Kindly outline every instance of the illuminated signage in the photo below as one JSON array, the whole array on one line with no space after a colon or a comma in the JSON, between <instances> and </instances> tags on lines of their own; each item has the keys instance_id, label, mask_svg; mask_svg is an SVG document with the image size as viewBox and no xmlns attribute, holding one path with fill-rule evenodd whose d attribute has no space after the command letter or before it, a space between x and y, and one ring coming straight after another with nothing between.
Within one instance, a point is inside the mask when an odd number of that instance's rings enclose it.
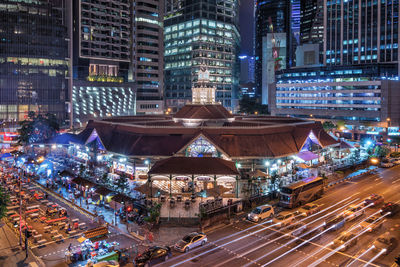
<instances>
[{"instance_id":1,"label":"illuminated signage","mask_svg":"<svg viewBox=\"0 0 400 267\"><path fill-rule=\"evenodd\" d=\"M380 133L376 131L367 131L366 134L375 135L379 135Z\"/></svg>"},{"instance_id":2,"label":"illuminated signage","mask_svg":"<svg viewBox=\"0 0 400 267\"><path fill-rule=\"evenodd\" d=\"M132 175L134 174L134 169L132 165L122 163L113 161L113 168L118 171Z\"/></svg>"},{"instance_id":3,"label":"illuminated signage","mask_svg":"<svg viewBox=\"0 0 400 267\"><path fill-rule=\"evenodd\" d=\"M89 157L88 154L80 151L77 151L77 157L85 160L88 160Z\"/></svg>"}]
</instances>

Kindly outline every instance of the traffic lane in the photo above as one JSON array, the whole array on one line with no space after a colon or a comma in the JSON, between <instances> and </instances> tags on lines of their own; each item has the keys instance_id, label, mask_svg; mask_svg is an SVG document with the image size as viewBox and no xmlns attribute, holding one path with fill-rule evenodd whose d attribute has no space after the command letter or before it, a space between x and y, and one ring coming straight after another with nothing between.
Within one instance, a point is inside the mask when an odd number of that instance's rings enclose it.
<instances>
[{"instance_id":1,"label":"traffic lane","mask_svg":"<svg viewBox=\"0 0 400 267\"><path fill-rule=\"evenodd\" d=\"M268 227L264 227L266 228L267 232L263 231L259 231L254 237L258 235L259 239L251 240L247 237L245 238L247 239L232 240L235 242L222 243L220 248L220 252L224 252L224 250L231 253L231 254L235 255L234 251L242 249L243 247L255 245L258 247L259 245L264 246L265 240L274 239L278 236L280 235L276 233L280 230L272 229L268 229ZM214 257L214 254L212 258L216 259L220 259L219 255ZM202 255L202 261L204 258L208 258L210 257L205 257L206 253ZM302 220L308 221L311 219L309 218L303 218ZM241 232L243 231L243 228L238 228L238 231ZM221 257L227 256L226 255L226 253L222 253ZM327 207L326 210L329 210L329 207ZM317 215L317 214L314 215L310 217L313 217ZM344 200L340 202L347 201L348 200ZM251 225L253 223L247 222ZM338 203L334 204L338 206ZM192 257L196 257L195 255Z\"/></svg>"},{"instance_id":2,"label":"traffic lane","mask_svg":"<svg viewBox=\"0 0 400 267\"><path fill-rule=\"evenodd\" d=\"M200 255L203 257L201 258L207 257L207 253L196 253L196 254L192 256L193 257L198 256L196 255ZM172 264L174 262L171 262L175 259L173 258L168 262ZM186 255L185 259L191 258L191 257L187 257ZM211 251L215 251L216 250L215 248ZM234 242L232 243L236 242L238 242L233 240ZM212 240L211 237L210 240ZM223 244L222 244L223 246L225 245ZM182 261L182 259L179 260ZM240 229L239 232L241 231ZM218 247L217 249L219 249Z\"/></svg>"},{"instance_id":3,"label":"traffic lane","mask_svg":"<svg viewBox=\"0 0 400 267\"><path fill-rule=\"evenodd\" d=\"M323 201L329 201L329 197L331 197L331 202L335 202L337 201L337 197L332 196L332 193L331 192L333 191L338 191L335 193L339 194L341 193L340 190L329 190L331 191L330 193L327 193L330 195L327 195L325 200ZM362 181L364 184L364 188L368 186L367 184L369 183L371 179L368 179L369 178L374 177L378 177L373 175L368 175L367 177L362 177L365 179L361 179L361 183ZM355 187L353 183L348 183L348 187ZM346 191L347 189L342 186L342 188L341 186L342 191ZM356 186L358 186L358 190L363 185L361 184L360 184ZM202 255L203 257L207 255ZM210 240L212 240L211 237ZM343 186L346 187L347 187L347 186Z\"/></svg>"},{"instance_id":4,"label":"traffic lane","mask_svg":"<svg viewBox=\"0 0 400 267\"><path fill-rule=\"evenodd\" d=\"M331 194L340 194L341 196L345 196L343 191L350 192L354 192L354 190L352 190L356 185L358 189L359 195L366 198L370 193L369 190L372 190L372 188L367 188L368 184L370 184L371 179L366 179L368 180L363 179L365 180L360 180L358 184L351 183L345 186L344 189L346 189L347 187L347 190L343 190L343 189L339 190L335 190L331 191ZM273 260L274 256L269 256L263 258L262 262L267 263L272 260ZM328 196L324 199L325 203L328 199L329 202L329 198L332 198L332 196ZM384 185L376 185L378 186L382 189L387 187ZM369 177L364 177L366 178L370 178L375 176L371 176ZM337 202L338 197L334 198ZM286 251L285 250L282 246L282 251ZM253 255L249 258L253 259ZM276 256L278 253L273 254ZM265 258L267 258L267 261L265 261ZM365 198L361 198L362 200ZM376 189L376 188L377 187L373 188Z\"/></svg>"},{"instance_id":5,"label":"traffic lane","mask_svg":"<svg viewBox=\"0 0 400 267\"><path fill-rule=\"evenodd\" d=\"M204 246L188 251L190 252L184 253L174 252L174 257L169 260L165 266L169 266L170 264L174 264L188 259L200 255L204 258L204 256L215 255L222 248L221 245L228 243L234 244L237 239L247 239L249 238L256 242L257 239L256 234L261 234L269 229L266 220L260 224L250 224L246 221L239 221L239 222L228 226L223 228L223 231L216 231L208 234L208 242ZM198 259L193 262L198 262Z\"/></svg>"},{"instance_id":6,"label":"traffic lane","mask_svg":"<svg viewBox=\"0 0 400 267\"><path fill-rule=\"evenodd\" d=\"M380 207L376 207L374 208L367 208L366 210L366 214L367 215L363 216L352 224L346 223L345 227L339 230L343 230L339 232L338 231L337 235L332 237L323 243L325 245L329 244L333 239L340 235L344 230L348 230L351 226L357 225L366 218L371 215L378 212L377 216L380 216L379 211ZM398 200L396 197L396 193L400 188L389 188L382 192L377 192L385 196L387 200L389 200L393 201ZM316 249L316 251L320 251L321 256L323 254L330 253L328 252L330 251L325 249L321 251L321 249ZM341 256L343 261L348 257L341 254L335 254L336 257ZM364 235L360 237L358 238L363 240L364 236ZM388 218L387 221L391 221ZM326 235L324 236L328 236L330 235ZM337 261L339 262L342 260ZM383 188L385 188L384 185Z\"/></svg>"}]
</instances>

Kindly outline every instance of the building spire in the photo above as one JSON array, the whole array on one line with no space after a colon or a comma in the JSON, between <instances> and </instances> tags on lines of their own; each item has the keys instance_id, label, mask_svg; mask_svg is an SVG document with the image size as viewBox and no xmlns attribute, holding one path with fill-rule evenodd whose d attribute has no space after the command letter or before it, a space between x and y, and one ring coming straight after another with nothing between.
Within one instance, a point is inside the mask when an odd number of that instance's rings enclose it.
<instances>
[{"instance_id":1,"label":"building spire","mask_svg":"<svg viewBox=\"0 0 400 267\"><path fill-rule=\"evenodd\" d=\"M195 104L215 104L215 95L216 87L211 85L210 80L210 74L206 67L207 66L201 66L199 71L198 74L198 78L197 82L194 82L192 86L192 103Z\"/></svg>"}]
</instances>

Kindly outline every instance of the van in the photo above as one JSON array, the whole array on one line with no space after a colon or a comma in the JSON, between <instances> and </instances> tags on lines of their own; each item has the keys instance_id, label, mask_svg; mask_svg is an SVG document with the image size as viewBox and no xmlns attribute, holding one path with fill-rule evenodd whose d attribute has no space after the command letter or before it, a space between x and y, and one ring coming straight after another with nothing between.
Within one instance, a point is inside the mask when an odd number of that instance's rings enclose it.
<instances>
[{"instance_id":1,"label":"van","mask_svg":"<svg viewBox=\"0 0 400 267\"><path fill-rule=\"evenodd\" d=\"M255 209L248 214L247 219L254 222L259 222L259 221L267 218L271 218L274 214L274 208L270 205L266 204L255 208Z\"/></svg>"},{"instance_id":2,"label":"van","mask_svg":"<svg viewBox=\"0 0 400 267\"><path fill-rule=\"evenodd\" d=\"M328 217L327 217L325 221L323 226L324 230L329 229L333 231L335 231L343 227L345 223L345 217L342 215L332 215Z\"/></svg>"}]
</instances>

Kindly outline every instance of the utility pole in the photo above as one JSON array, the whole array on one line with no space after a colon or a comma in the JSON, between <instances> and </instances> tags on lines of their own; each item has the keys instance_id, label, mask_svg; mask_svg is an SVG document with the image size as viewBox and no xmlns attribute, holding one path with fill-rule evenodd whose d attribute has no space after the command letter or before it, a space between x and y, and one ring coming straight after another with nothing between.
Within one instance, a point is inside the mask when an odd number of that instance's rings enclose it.
<instances>
[{"instance_id":1,"label":"utility pole","mask_svg":"<svg viewBox=\"0 0 400 267\"><path fill-rule=\"evenodd\" d=\"M19 175L19 193L20 199L19 204L20 202L19 213L19 244L21 247L22 243L22 199L21 188L22 182L20 172Z\"/></svg>"}]
</instances>

